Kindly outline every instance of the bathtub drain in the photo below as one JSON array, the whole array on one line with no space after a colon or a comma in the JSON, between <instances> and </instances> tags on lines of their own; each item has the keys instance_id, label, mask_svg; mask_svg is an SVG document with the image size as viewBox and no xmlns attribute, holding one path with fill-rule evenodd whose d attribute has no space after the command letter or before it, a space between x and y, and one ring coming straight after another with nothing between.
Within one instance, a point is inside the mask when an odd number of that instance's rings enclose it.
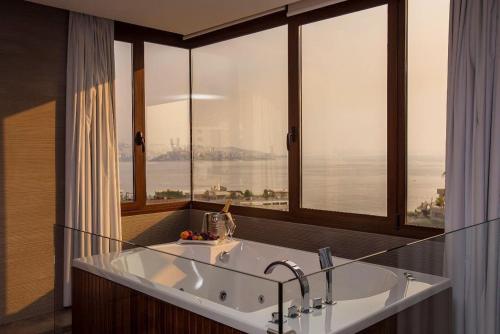
<instances>
[{"instance_id":1,"label":"bathtub drain","mask_svg":"<svg viewBox=\"0 0 500 334\"><path fill-rule=\"evenodd\" d=\"M259 303L262 304L264 303L265 299L263 295L259 295L258 298Z\"/></svg>"},{"instance_id":2,"label":"bathtub drain","mask_svg":"<svg viewBox=\"0 0 500 334\"><path fill-rule=\"evenodd\" d=\"M227 297L227 295L226 291L222 290L219 295L219 299L222 301L225 301Z\"/></svg>"}]
</instances>

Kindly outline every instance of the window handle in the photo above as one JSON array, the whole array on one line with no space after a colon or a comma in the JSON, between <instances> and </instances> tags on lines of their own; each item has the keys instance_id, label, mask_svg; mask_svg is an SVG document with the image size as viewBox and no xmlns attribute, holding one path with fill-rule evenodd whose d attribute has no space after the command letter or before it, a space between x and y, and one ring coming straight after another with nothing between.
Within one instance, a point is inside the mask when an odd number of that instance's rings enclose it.
<instances>
[{"instance_id":1,"label":"window handle","mask_svg":"<svg viewBox=\"0 0 500 334\"><path fill-rule=\"evenodd\" d=\"M135 136L135 138L134 140L136 145L141 145L142 147L142 151L144 154L145 150L145 139L144 134L140 131L138 131Z\"/></svg>"},{"instance_id":2,"label":"window handle","mask_svg":"<svg viewBox=\"0 0 500 334\"><path fill-rule=\"evenodd\" d=\"M296 127L292 126L290 130L287 134L287 143L286 141L287 146L287 150L290 151L292 143L295 142L296 138Z\"/></svg>"}]
</instances>

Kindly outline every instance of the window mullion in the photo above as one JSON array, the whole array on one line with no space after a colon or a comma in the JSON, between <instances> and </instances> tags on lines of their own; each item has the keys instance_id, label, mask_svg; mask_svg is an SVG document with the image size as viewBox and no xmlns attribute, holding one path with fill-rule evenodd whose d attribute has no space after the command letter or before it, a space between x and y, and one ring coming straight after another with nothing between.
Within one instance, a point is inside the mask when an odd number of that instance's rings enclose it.
<instances>
[{"instance_id":1,"label":"window mullion","mask_svg":"<svg viewBox=\"0 0 500 334\"><path fill-rule=\"evenodd\" d=\"M388 10L388 73L387 77L388 91L387 140L387 161L388 165L387 192L387 209L389 222L393 228L397 228L401 217L401 205L404 206L405 196L401 197L400 188L401 174L405 174L401 165L401 158L404 157L404 153L406 146L403 140L405 132L401 126L401 122L404 118L400 95L401 94L400 79L401 72L400 53L399 13L398 6L399 0L390 0Z\"/></svg>"},{"instance_id":2,"label":"window mullion","mask_svg":"<svg viewBox=\"0 0 500 334\"><path fill-rule=\"evenodd\" d=\"M288 156L289 162L288 167L289 171L288 175L289 181L289 212L297 215L300 209L301 185L301 179L300 162L301 158L300 147L300 60L300 28L297 23L291 22L288 26L288 89L289 91L288 96L289 100L288 105L288 130L290 134L295 129L294 137L288 151Z\"/></svg>"},{"instance_id":3,"label":"window mullion","mask_svg":"<svg viewBox=\"0 0 500 334\"><path fill-rule=\"evenodd\" d=\"M134 72L133 77L134 83L133 87L134 100L133 98L134 114L134 139L140 132L145 139L145 100L144 77L144 42L134 42L133 47L133 64ZM145 150L143 146L136 143L134 149L134 173L135 193L136 195L135 200L137 207L142 208L146 206L146 193Z\"/></svg>"}]
</instances>

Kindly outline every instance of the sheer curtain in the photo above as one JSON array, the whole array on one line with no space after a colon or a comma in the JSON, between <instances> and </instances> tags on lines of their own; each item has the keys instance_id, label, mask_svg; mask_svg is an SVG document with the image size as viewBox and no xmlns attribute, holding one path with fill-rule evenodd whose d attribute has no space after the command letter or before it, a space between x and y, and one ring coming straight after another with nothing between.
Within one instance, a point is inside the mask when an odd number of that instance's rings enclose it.
<instances>
[{"instance_id":1,"label":"sheer curtain","mask_svg":"<svg viewBox=\"0 0 500 334\"><path fill-rule=\"evenodd\" d=\"M64 306L71 305L71 262L73 258L109 251L117 248L117 244L99 236L121 239L120 202L114 88L114 25L112 21L70 12L69 20L67 70L66 137L65 221L66 227L92 233L97 236L65 230L64 266Z\"/></svg>"},{"instance_id":2,"label":"sheer curtain","mask_svg":"<svg viewBox=\"0 0 500 334\"><path fill-rule=\"evenodd\" d=\"M500 25L498 21L500 13L500 4L498 0L451 0L450 23L447 132L446 178L446 230L450 231L500 217ZM463 237L448 241L446 257L448 274L452 277L454 310L454 333L500 333L500 232L498 224L490 224L488 228L481 229L481 233L462 233Z\"/></svg>"}]
</instances>

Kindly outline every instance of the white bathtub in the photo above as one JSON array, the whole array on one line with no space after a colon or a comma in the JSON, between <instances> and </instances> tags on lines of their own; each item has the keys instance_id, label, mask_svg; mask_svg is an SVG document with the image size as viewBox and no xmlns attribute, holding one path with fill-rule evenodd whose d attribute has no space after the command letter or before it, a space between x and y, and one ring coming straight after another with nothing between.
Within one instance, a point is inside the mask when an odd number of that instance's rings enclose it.
<instances>
[{"instance_id":1,"label":"white bathtub","mask_svg":"<svg viewBox=\"0 0 500 334\"><path fill-rule=\"evenodd\" d=\"M235 240L217 246L168 244L154 246L149 249L139 249L100 255L74 260L74 266L196 313L247 333L266 333L268 328L277 329L276 325L269 323L271 313L278 310L278 283L272 280L285 281L294 277L287 268L277 267L271 275L263 275L264 270L269 263L276 260L291 260L298 264L306 274L317 272L319 268L318 254L244 240ZM336 268L333 273L333 294L337 304L294 319L287 319L285 331L310 334L327 333L355 333L449 287L449 281L441 277L412 272L416 280L408 281L404 275L404 270L357 262ZM291 305L300 305L300 291L298 282L284 283L284 311ZM325 275L320 273L309 277L311 298L325 296ZM222 251L230 252L227 261L223 262L218 258ZM334 257L334 265L346 263L345 259ZM227 297L221 301L221 292Z\"/></svg>"}]
</instances>

